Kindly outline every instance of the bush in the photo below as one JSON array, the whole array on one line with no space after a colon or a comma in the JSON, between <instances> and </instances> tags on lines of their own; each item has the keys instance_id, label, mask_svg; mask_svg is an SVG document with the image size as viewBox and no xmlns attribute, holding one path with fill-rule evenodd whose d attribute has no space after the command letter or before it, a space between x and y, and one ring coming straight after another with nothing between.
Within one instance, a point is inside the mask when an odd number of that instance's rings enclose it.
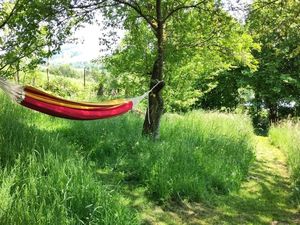
<instances>
[{"instance_id":1,"label":"bush","mask_svg":"<svg viewBox=\"0 0 300 225\"><path fill-rule=\"evenodd\" d=\"M269 115L269 114L268 110L264 109L262 109L256 110L255 107L251 107L250 110L250 112L255 133L258 135L266 136L268 134L270 126Z\"/></svg>"},{"instance_id":2,"label":"bush","mask_svg":"<svg viewBox=\"0 0 300 225\"><path fill-rule=\"evenodd\" d=\"M67 97L74 96L80 89L79 85L69 80L62 77L55 77L57 78L50 80L52 81L46 84L45 85L45 89L58 95L63 97Z\"/></svg>"},{"instance_id":3,"label":"bush","mask_svg":"<svg viewBox=\"0 0 300 225\"><path fill-rule=\"evenodd\" d=\"M62 64L58 65L50 66L49 71L52 74L65 77L79 78L83 77L83 72L77 70L70 65L68 64Z\"/></svg>"},{"instance_id":4,"label":"bush","mask_svg":"<svg viewBox=\"0 0 300 225\"><path fill-rule=\"evenodd\" d=\"M276 126L272 126L269 133L272 143L276 146L282 149L285 153L287 157L289 169L290 170L294 188L294 192L299 204L300 202L300 122L286 121Z\"/></svg>"}]
</instances>

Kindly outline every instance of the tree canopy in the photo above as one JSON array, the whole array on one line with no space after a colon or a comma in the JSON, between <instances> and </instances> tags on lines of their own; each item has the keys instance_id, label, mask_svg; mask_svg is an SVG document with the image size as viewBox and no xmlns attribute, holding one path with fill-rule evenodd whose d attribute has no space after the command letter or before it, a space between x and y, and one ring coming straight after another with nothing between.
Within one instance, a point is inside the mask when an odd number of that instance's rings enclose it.
<instances>
[{"instance_id":1,"label":"tree canopy","mask_svg":"<svg viewBox=\"0 0 300 225\"><path fill-rule=\"evenodd\" d=\"M110 46L115 39L112 35L117 27L125 30L125 36L121 44L113 53L102 61L111 77L118 79L123 82L116 82L125 90L124 95L133 95L141 93L159 83L149 96L149 106L144 124L143 133L158 138L161 115L166 111L186 111L196 107L215 108L219 109L223 107L233 108L242 103L241 93L248 95L252 90L255 98L252 103L259 108L268 108L271 121L276 117L278 106L291 103L299 104L299 24L299 2L291 0L285 1L257 0L251 6L245 23L236 19L225 9L222 1L206 0L170 0L166 1L158 0L143 1L137 0L60 0L34 1L18 0L8 0L0 2L0 68L1 76L9 76L16 71L30 69L41 63L48 57L59 52L62 44L68 41L72 33L84 23L92 21L96 13L102 13L104 26L110 33L102 38L102 44Z\"/></svg>"},{"instance_id":2,"label":"tree canopy","mask_svg":"<svg viewBox=\"0 0 300 225\"><path fill-rule=\"evenodd\" d=\"M297 105L299 105L300 93L300 41L300 1L288 0L290 1L274 1L266 7L262 7L265 1L257 1L250 14L247 23L250 31L255 40L261 44L262 52L256 52L255 55L259 62L259 69L254 73L250 73L247 82L253 89L255 94L255 101L259 107L266 107L269 111L269 116L271 121L276 121L279 117L279 108L285 106L289 105L294 102Z\"/></svg>"}]
</instances>

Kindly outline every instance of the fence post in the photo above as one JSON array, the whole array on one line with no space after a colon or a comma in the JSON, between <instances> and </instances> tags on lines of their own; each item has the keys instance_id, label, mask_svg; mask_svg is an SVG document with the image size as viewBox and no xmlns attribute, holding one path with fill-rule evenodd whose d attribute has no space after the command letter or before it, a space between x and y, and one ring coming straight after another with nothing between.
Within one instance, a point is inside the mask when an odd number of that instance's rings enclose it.
<instances>
[{"instance_id":1,"label":"fence post","mask_svg":"<svg viewBox=\"0 0 300 225\"><path fill-rule=\"evenodd\" d=\"M84 67L84 88L86 85L86 67Z\"/></svg>"}]
</instances>

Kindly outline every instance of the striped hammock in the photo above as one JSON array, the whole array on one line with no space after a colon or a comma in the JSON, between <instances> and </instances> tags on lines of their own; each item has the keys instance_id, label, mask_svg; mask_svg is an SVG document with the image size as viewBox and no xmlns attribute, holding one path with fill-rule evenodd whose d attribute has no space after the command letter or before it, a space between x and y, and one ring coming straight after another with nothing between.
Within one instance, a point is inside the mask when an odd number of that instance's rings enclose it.
<instances>
[{"instance_id":1,"label":"striped hammock","mask_svg":"<svg viewBox=\"0 0 300 225\"><path fill-rule=\"evenodd\" d=\"M58 117L77 120L91 120L107 118L116 116L124 114L132 109L153 90L154 87L143 95L134 98L126 99L120 99L102 102L102 103L77 102L68 100L52 95L40 90L30 86L23 86L12 84L6 80L0 77L0 88L6 93L14 100L21 105L39 112Z\"/></svg>"}]
</instances>

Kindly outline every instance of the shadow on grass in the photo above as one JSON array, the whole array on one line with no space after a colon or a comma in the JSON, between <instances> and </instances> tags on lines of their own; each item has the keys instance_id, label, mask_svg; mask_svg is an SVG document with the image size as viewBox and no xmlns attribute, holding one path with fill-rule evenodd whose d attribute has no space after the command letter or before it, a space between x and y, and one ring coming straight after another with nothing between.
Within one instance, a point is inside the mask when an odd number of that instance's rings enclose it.
<instances>
[{"instance_id":1,"label":"shadow on grass","mask_svg":"<svg viewBox=\"0 0 300 225\"><path fill-rule=\"evenodd\" d=\"M24 123L24 118L12 115L5 115L1 117L0 126L0 156L1 166L7 167L11 167L19 157L23 157L25 158L32 154L44 154L46 150L49 151L55 151L59 147L57 143L57 136L48 132L41 130L34 126L29 126Z\"/></svg>"},{"instance_id":2,"label":"shadow on grass","mask_svg":"<svg viewBox=\"0 0 300 225\"><path fill-rule=\"evenodd\" d=\"M242 186L240 192L231 194L226 196L215 196L211 202L203 203L190 202L185 200L179 201L171 201L163 203L154 202L149 199L145 188L137 186L137 184L129 182L123 187L122 191L123 195L128 197L130 204L142 215L143 223L151 225L158 224L214 224L260 224L285 225L300 224L300 214L293 203L291 187L288 178L275 169L286 166L281 161L277 161L276 157L269 160L262 159L256 160L251 169L248 177ZM104 175L108 177L117 176L112 173Z\"/></svg>"},{"instance_id":3,"label":"shadow on grass","mask_svg":"<svg viewBox=\"0 0 300 225\"><path fill-rule=\"evenodd\" d=\"M300 215L292 201L292 193L287 178L272 172L272 169L266 161L260 160L255 162L248 177L248 179L244 184L239 193L233 193L228 196L218 196L209 204L191 203L183 201L179 204L177 203L169 204L163 208L166 214L175 215L174 220L177 220L178 214L184 224L275 224L284 224L288 225L295 224L300 224Z\"/></svg>"},{"instance_id":4,"label":"shadow on grass","mask_svg":"<svg viewBox=\"0 0 300 225\"><path fill-rule=\"evenodd\" d=\"M103 169L97 172L98 178L108 185L112 185L120 190L131 206L135 207L140 213L145 224L156 224L160 222L167 224L272 224L298 224L297 216L292 209L292 204L288 201L290 189L288 181L284 177L274 173L267 161L261 159L256 161L240 193L215 197L211 204L192 203L185 201L168 202L163 205L159 205L149 199L145 188L133 176L126 174L122 169L128 169L128 165L123 166L126 162L127 154L135 154L136 149L134 144L139 140L139 133L137 122L128 126L128 122L126 117L118 119L118 123L102 121L92 122L66 122L40 117L35 117L35 122L29 126L20 120L15 120L19 114L14 116L6 114L7 118L3 118L1 124L7 131L5 135L8 139L2 141L1 161L12 164L22 151L24 156L31 153L43 154L45 150L68 156L78 152L89 160L94 162ZM46 123L63 123L60 128L51 129L50 125ZM103 129L102 127L110 127L110 129ZM35 124L40 123L39 128Z\"/></svg>"}]
</instances>

